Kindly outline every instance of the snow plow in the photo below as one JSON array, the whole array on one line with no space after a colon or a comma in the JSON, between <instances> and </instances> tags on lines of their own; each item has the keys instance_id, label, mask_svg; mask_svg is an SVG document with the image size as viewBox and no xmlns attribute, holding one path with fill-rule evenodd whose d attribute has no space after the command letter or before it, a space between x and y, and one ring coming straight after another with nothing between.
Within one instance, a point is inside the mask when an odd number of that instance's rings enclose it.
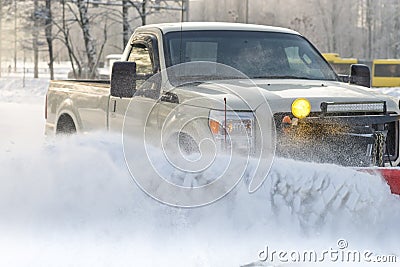
<instances>
[{"instance_id":1,"label":"snow plow","mask_svg":"<svg viewBox=\"0 0 400 267\"><path fill-rule=\"evenodd\" d=\"M387 183L390 187L392 195L393 194L400 195L400 168L396 167L396 168L387 167L389 168L369 168L359 169L359 171L366 172L372 174L377 174L381 176Z\"/></svg>"},{"instance_id":2,"label":"snow plow","mask_svg":"<svg viewBox=\"0 0 400 267\"><path fill-rule=\"evenodd\" d=\"M311 103L306 98L299 98L292 103L292 116L284 114L275 115L275 120L281 122L277 124L278 134L277 153L282 156L301 160L306 159L310 161L325 163L333 163L345 166L359 166L356 170L382 176L390 187L392 193L400 195L400 169L396 160L398 156L398 127L399 115L388 113L385 101L369 102L322 102L320 106L322 112L311 114Z\"/></svg>"}]
</instances>

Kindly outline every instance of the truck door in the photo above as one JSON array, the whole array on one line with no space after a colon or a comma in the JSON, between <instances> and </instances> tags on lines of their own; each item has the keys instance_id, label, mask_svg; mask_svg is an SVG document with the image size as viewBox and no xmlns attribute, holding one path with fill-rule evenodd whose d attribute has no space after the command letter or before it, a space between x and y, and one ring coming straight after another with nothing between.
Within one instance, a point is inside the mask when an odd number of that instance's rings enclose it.
<instances>
[{"instance_id":1,"label":"truck door","mask_svg":"<svg viewBox=\"0 0 400 267\"><path fill-rule=\"evenodd\" d=\"M137 136L142 132L146 123L148 114L158 98L158 94L149 94L142 89L146 89L148 81L159 71L158 50L156 36L150 35L138 35L133 41L131 45L131 51L127 60L136 63L136 71L137 75L136 84L136 88L131 88L135 92L132 98L123 98L111 96L109 108L109 129L113 131L122 132L125 115L131 116L124 122L129 124L125 128L129 128L129 132L123 134L128 134L133 136ZM128 113L127 110L129 105Z\"/></svg>"}]
</instances>

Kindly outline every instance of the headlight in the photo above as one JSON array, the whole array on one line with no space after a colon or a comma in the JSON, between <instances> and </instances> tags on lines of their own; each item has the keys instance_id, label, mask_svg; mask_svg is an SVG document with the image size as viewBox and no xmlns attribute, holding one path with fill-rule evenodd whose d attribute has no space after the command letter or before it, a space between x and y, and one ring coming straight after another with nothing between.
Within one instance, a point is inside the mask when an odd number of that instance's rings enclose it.
<instances>
[{"instance_id":1,"label":"headlight","mask_svg":"<svg viewBox=\"0 0 400 267\"><path fill-rule=\"evenodd\" d=\"M226 112L226 124L225 121L225 111L219 111L211 110L209 118L209 123L210 129L213 134L217 136L224 137L225 135L225 124L226 126L226 134L232 137L237 136L253 136L254 120L254 116L252 112L234 112L230 111Z\"/></svg>"},{"instance_id":2,"label":"headlight","mask_svg":"<svg viewBox=\"0 0 400 267\"><path fill-rule=\"evenodd\" d=\"M311 110L311 105L309 101L307 99L303 98L299 98L292 102L292 113L296 118L301 119L305 118L310 114Z\"/></svg>"},{"instance_id":3,"label":"headlight","mask_svg":"<svg viewBox=\"0 0 400 267\"><path fill-rule=\"evenodd\" d=\"M230 111L226 112L226 115L224 111L220 111L212 110L209 116L209 124L210 130L214 136L216 140L222 143L226 141L230 146L234 144L236 148L241 147L253 148L254 144L254 122L255 124L254 116L252 112L236 112ZM227 118L225 123L225 116Z\"/></svg>"}]
</instances>

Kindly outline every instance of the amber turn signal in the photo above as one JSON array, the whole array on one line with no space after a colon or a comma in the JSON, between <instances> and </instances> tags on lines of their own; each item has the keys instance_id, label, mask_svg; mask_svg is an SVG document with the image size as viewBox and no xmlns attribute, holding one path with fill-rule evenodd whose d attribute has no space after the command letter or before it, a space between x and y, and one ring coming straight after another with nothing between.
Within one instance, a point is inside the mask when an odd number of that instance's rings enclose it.
<instances>
[{"instance_id":1,"label":"amber turn signal","mask_svg":"<svg viewBox=\"0 0 400 267\"><path fill-rule=\"evenodd\" d=\"M284 116L282 120L282 123L285 124L291 124L292 122L291 118L288 116Z\"/></svg>"},{"instance_id":2,"label":"amber turn signal","mask_svg":"<svg viewBox=\"0 0 400 267\"><path fill-rule=\"evenodd\" d=\"M211 119L209 121L209 125L212 133L214 134L218 134L219 133L219 129L220 125L219 122Z\"/></svg>"}]
</instances>

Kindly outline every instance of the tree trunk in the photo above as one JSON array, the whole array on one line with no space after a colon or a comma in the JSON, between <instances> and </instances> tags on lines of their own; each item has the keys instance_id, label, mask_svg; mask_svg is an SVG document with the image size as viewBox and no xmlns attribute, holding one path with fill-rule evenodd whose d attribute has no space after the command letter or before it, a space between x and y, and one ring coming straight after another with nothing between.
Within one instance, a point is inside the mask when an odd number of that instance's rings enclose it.
<instances>
[{"instance_id":1,"label":"tree trunk","mask_svg":"<svg viewBox=\"0 0 400 267\"><path fill-rule=\"evenodd\" d=\"M50 79L54 81L54 69L53 62L54 64L53 45L52 26L52 17L51 4L51 0L46 0L46 11L45 28L46 40L48 45L49 59L49 63L48 63L50 74Z\"/></svg>"},{"instance_id":2,"label":"tree trunk","mask_svg":"<svg viewBox=\"0 0 400 267\"><path fill-rule=\"evenodd\" d=\"M399 35L400 29L400 20L399 16L400 8L400 1L397 1L396 4L397 4L395 9L396 11L394 17L395 17L394 26L394 34L395 32L394 38L395 36L394 43L394 50L393 52L394 58L399 58L400 56L400 33Z\"/></svg>"},{"instance_id":3,"label":"tree trunk","mask_svg":"<svg viewBox=\"0 0 400 267\"><path fill-rule=\"evenodd\" d=\"M34 78L38 78L38 58L39 54L38 43L38 34L39 36L38 29L39 25L38 18L39 7L38 4L38 0L34 0L34 26L32 32L33 38L33 42L34 62Z\"/></svg>"},{"instance_id":4,"label":"tree trunk","mask_svg":"<svg viewBox=\"0 0 400 267\"><path fill-rule=\"evenodd\" d=\"M325 40L326 40L327 51L332 52L331 41L331 34L332 36L331 30L329 27L327 16L325 10L324 3L322 3L319 1L317 1L316 4L319 9L319 10L321 13L321 17L322 23L324 30L326 38ZM331 16L333 15L331 14L330 14Z\"/></svg>"},{"instance_id":5,"label":"tree trunk","mask_svg":"<svg viewBox=\"0 0 400 267\"><path fill-rule=\"evenodd\" d=\"M368 35L367 46L367 57L370 61L372 58L372 25L373 23L372 18L372 5L371 0L367 0L366 15L367 37Z\"/></svg>"},{"instance_id":6,"label":"tree trunk","mask_svg":"<svg viewBox=\"0 0 400 267\"><path fill-rule=\"evenodd\" d=\"M332 51L337 52L338 52L337 45L337 38L341 35L337 34L337 20L339 16L340 13L338 11L337 4L336 0L334 1L332 1L332 13L330 14L331 16L331 37Z\"/></svg>"},{"instance_id":7,"label":"tree trunk","mask_svg":"<svg viewBox=\"0 0 400 267\"><path fill-rule=\"evenodd\" d=\"M83 35L85 46L88 62L88 66L90 74L90 78L95 78L96 68L96 64L97 54L96 49L95 42L92 37L90 31L90 24L88 14L88 7L84 0L77 0L77 4L79 12L80 18L81 27Z\"/></svg>"},{"instance_id":8,"label":"tree trunk","mask_svg":"<svg viewBox=\"0 0 400 267\"><path fill-rule=\"evenodd\" d=\"M122 7L123 25L123 46L124 48L129 41L130 36L130 29L128 19L129 14L128 11L129 9L128 2L127 0L123 0L122 3Z\"/></svg>"},{"instance_id":9,"label":"tree trunk","mask_svg":"<svg viewBox=\"0 0 400 267\"><path fill-rule=\"evenodd\" d=\"M2 1L0 0L0 78L2 75L2 23L3 15L2 10L3 6L2 5Z\"/></svg>"},{"instance_id":10,"label":"tree trunk","mask_svg":"<svg viewBox=\"0 0 400 267\"><path fill-rule=\"evenodd\" d=\"M14 72L16 72L17 66L17 0L14 0ZM3 0L0 0L1 1Z\"/></svg>"},{"instance_id":11,"label":"tree trunk","mask_svg":"<svg viewBox=\"0 0 400 267\"><path fill-rule=\"evenodd\" d=\"M146 15L147 17L146 10L146 6L147 0L142 0L142 7L141 14L142 26L146 25Z\"/></svg>"},{"instance_id":12,"label":"tree trunk","mask_svg":"<svg viewBox=\"0 0 400 267\"><path fill-rule=\"evenodd\" d=\"M82 67L79 61L76 57L74 53L74 51L71 45L69 37L69 30L67 25L66 16L66 10L65 6L66 6L65 0L61 0L62 8L62 30L64 37L64 43L67 48L68 52L68 57L69 57L72 69L73 75L75 79L79 77L82 71ZM76 71L75 63L77 64L78 70L78 74Z\"/></svg>"}]
</instances>

